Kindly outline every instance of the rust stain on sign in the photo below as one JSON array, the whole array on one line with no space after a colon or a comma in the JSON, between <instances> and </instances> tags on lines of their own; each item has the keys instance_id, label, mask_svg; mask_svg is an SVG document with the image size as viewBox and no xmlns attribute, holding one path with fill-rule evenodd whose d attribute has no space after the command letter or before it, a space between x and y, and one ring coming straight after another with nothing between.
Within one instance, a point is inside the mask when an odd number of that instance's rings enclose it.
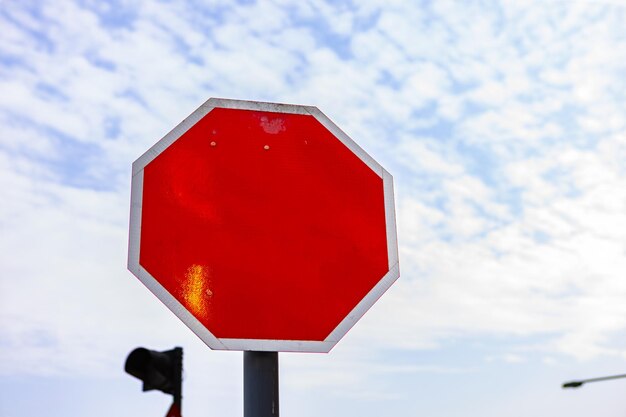
<instances>
[{"instance_id":1,"label":"rust stain on sign","mask_svg":"<svg viewBox=\"0 0 626 417\"><path fill-rule=\"evenodd\" d=\"M209 276L207 268L201 265L194 264L187 269L185 276L185 281L183 287L183 297L188 307L195 316L206 317L208 312L208 303L207 296L210 297L214 294L209 288Z\"/></svg>"}]
</instances>

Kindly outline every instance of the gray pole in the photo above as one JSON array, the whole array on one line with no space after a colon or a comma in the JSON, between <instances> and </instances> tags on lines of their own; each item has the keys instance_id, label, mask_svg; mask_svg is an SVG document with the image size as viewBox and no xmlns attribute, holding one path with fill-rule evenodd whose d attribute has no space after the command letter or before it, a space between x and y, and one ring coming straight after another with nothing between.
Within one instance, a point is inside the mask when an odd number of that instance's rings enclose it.
<instances>
[{"instance_id":1,"label":"gray pole","mask_svg":"<svg viewBox=\"0 0 626 417\"><path fill-rule=\"evenodd\" d=\"M244 351L244 417L279 417L279 391L278 368L278 352Z\"/></svg>"}]
</instances>

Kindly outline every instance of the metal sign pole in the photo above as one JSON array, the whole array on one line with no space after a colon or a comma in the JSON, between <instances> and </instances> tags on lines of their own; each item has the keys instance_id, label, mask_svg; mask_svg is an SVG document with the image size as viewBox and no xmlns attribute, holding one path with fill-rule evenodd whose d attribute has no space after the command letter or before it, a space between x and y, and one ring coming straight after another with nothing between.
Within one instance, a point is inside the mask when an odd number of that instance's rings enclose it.
<instances>
[{"instance_id":1,"label":"metal sign pole","mask_svg":"<svg viewBox=\"0 0 626 417\"><path fill-rule=\"evenodd\" d=\"M278 367L278 352L244 351L244 417L279 417L279 390Z\"/></svg>"}]
</instances>

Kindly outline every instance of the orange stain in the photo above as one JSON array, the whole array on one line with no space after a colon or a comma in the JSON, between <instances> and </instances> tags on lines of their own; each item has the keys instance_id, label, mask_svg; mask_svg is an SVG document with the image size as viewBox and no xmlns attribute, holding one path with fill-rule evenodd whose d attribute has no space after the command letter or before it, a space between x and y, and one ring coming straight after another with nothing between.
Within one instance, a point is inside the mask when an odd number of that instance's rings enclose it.
<instances>
[{"instance_id":1,"label":"orange stain","mask_svg":"<svg viewBox=\"0 0 626 417\"><path fill-rule=\"evenodd\" d=\"M186 303L187 308L197 317L207 317L209 304L209 298L213 295L212 291L208 288L209 284L209 280L207 268L203 266L194 264L188 268L185 277L185 281L183 285L183 297Z\"/></svg>"}]
</instances>

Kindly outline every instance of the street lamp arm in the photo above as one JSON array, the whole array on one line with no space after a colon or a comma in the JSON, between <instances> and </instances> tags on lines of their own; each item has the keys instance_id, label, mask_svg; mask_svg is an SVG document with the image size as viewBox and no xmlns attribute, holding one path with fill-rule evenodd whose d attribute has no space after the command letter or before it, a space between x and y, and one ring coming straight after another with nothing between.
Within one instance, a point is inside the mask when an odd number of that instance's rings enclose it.
<instances>
[{"instance_id":1,"label":"street lamp arm","mask_svg":"<svg viewBox=\"0 0 626 417\"><path fill-rule=\"evenodd\" d=\"M581 386L586 383L593 382L608 380L623 378L626 378L626 374L622 374L620 375L609 376L603 377L593 378L589 379L574 381L567 382L562 385L562 388L577 388Z\"/></svg>"}]
</instances>

